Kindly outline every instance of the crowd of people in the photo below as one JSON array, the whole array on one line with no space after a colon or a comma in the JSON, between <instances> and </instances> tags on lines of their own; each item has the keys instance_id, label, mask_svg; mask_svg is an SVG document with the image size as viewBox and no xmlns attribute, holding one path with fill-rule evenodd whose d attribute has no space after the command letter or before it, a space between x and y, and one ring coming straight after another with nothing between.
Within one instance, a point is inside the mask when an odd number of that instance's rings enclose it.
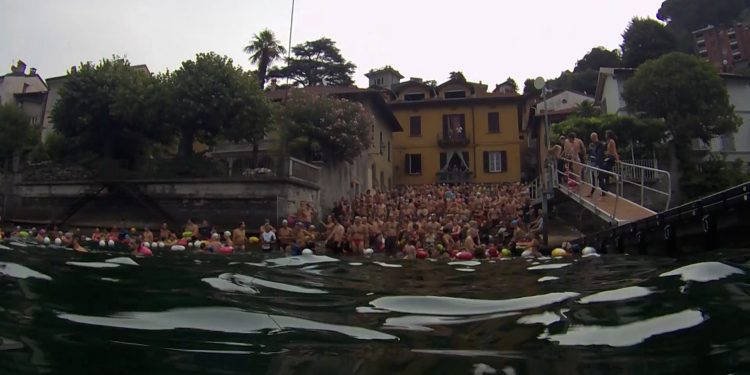
<instances>
[{"instance_id":1,"label":"crowd of people","mask_svg":"<svg viewBox=\"0 0 750 375\"><path fill-rule=\"evenodd\" d=\"M268 220L256 230L249 230L243 221L234 229L222 232L205 220L199 223L193 219L188 219L181 231L172 231L165 222L158 230L129 228L122 225L105 230L97 228L88 235L79 231L63 232L55 228L25 231L17 226L9 236L34 238L40 243L68 246L78 251L88 251L87 246L111 246L119 244L129 247L135 254L150 255L153 249L160 248L211 252L280 251L290 255L317 253L367 255L379 252L395 257L453 257L459 252L466 252L475 257L485 257L505 247L512 252L527 249L538 253L540 246L539 235L544 224L539 210L531 208L528 186L518 183L502 184L426 185L402 187L388 191L368 191L351 199L342 198L324 220L316 225L313 219L318 215L310 204L302 202L296 215L282 221L278 229Z\"/></svg>"}]
</instances>

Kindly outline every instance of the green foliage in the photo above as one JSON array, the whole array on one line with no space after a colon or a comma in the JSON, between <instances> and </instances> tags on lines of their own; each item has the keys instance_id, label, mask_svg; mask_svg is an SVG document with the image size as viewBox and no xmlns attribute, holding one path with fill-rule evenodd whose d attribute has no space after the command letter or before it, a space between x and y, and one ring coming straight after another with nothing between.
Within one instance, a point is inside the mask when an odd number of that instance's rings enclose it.
<instances>
[{"instance_id":1,"label":"green foliage","mask_svg":"<svg viewBox=\"0 0 750 375\"><path fill-rule=\"evenodd\" d=\"M583 70L585 71L575 72L568 71L562 72L560 76L547 82L547 86L551 89L570 90L588 94L589 95L593 95L596 90L598 75L598 71L590 70Z\"/></svg>"},{"instance_id":2,"label":"green foliage","mask_svg":"<svg viewBox=\"0 0 750 375\"><path fill-rule=\"evenodd\" d=\"M635 75L626 82L623 96L631 112L642 113L649 117L664 119L677 144L687 146L692 139L699 138L707 142L714 136L735 131L741 122L729 100L725 85L714 68L696 56L676 52L665 55L658 59L649 61L640 66Z\"/></svg>"},{"instance_id":3,"label":"green foliage","mask_svg":"<svg viewBox=\"0 0 750 375\"><path fill-rule=\"evenodd\" d=\"M334 41L328 38L322 38L297 45L292 48L293 57L287 61L287 66L280 68L272 68L269 72L269 77L288 78L302 86L315 86L319 85L336 86L349 86L353 84L352 75L357 66L343 58Z\"/></svg>"},{"instance_id":4,"label":"green foliage","mask_svg":"<svg viewBox=\"0 0 750 375\"><path fill-rule=\"evenodd\" d=\"M258 84L262 90L266 80L268 69L274 61L284 56L286 50L276 38L273 32L267 29L263 29L260 33L254 35L253 38L248 45L244 47L243 52L250 54L250 62L258 65L257 76Z\"/></svg>"},{"instance_id":5,"label":"green foliage","mask_svg":"<svg viewBox=\"0 0 750 375\"><path fill-rule=\"evenodd\" d=\"M193 145L196 140L207 145L213 145L219 135L226 134L229 139L235 141L252 141L267 134L270 113L267 103L254 77L233 64L231 59L213 53L197 54L196 59L183 62L181 67L168 77L169 93L170 98L169 115L170 122L175 124L180 136L179 153L183 158L190 158L193 154Z\"/></svg>"},{"instance_id":6,"label":"green foliage","mask_svg":"<svg viewBox=\"0 0 750 375\"><path fill-rule=\"evenodd\" d=\"M453 71L449 73L449 80L457 80L463 82L467 82L467 80L464 75L462 71Z\"/></svg>"},{"instance_id":7,"label":"green foliage","mask_svg":"<svg viewBox=\"0 0 750 375\"><path fill-rule=\"evenodd\" d=\"M609 50L603 47L594 47L584 57L576 62L574 73L584 72L585 71L590 70L598 72L601 67L620 67L622 63L622 58L619 51L617 49Z\"/></svg>"},{"instance_id":8,"label":"green foliage","mask_svg":"<svg viewBox=\"0 0 750 375\"><path fill-rule=\"evenodd\" d=\"M651 119L642 119L630 116L605 115L598 117L572 117L552 127L552 140L557 140L560 136L573 132L587 144L591 132L597 132L602 140L607 130L611 130L617 135L620 147L625 148L633 148L633 153L643 157L649 157L664 139L666 127L663 121Z\"/></svg>"},{"instance_id":9,"label":"green foliage","mask_svg":"<svg viewBox=\"0 0 750 375\"><path fill-rule=\"evenodd\" d=\"M11 103L0 106L0 161L7 161L11 160L14 154L21 152L34 146L39 141L39 129L30 125L28 116L18 107Z\"/></svg>"},{"instance_id":10,"label":"green foliage","mask_svg":"<svg viewBox=\"0 0 750 375\"><path fill-rule=\"evenodd\" d=\"M352 161L371 146L371 137L370 130L374 120L366 111L361 103L331 97L310 95L298 91L293 92L292 96L285 104L281 112L283 125L280 140L288 153L295 157L306 160L314 159L314 155L319 154L325 162Z\"/></svg>"},{"instance_id":11,"label":"green foliage","mask_svg":"<svg viewBox=\"0 0 750 375\"><path fill-rule=\"evenodd\" d=\"M600 109L595 106L591 100L586 100L575 106L576 116L584 118L597 117L600 113Z\"/></svg>"},{"instance_id":12,"label":"green foliage","mask_svg":"<svg viewBox=\"0 0 750 375\"><path fill-rule=\"evenodd\" d=\"M733 162L727 162L722 156L715 154L710 154L707 158L698 164L696 168L689 168L683 175L679 184L688 200L696 199L715 192L727 189L745 182L750 181L750 175L743 172L743 161L738 159Z\"/></svg>"},{"instance_id":13,"label":"green foliage","mask_svg":"<svg viewBox=\"0 0 750 375\"><path fill-rule=\"evenodd\" d=\"M542 93L540 89L536 89L534 85L534 80L536 79L529 78L524 81L523 95L528 95L532 97L537 97L541 96L541 92Z\"/></svg>"},{"instance_id":14,"label":"green foliage","mask_svg":"<svg viewBox=\"0 0 750 375\"><path fill-rule=\"evenodd\" d=\"M677 50L677 41L674 35L670 31L666 29L665 25L654 19L634 17L622 35L623 39L621 46L623 64L627 67L636 67L649 60L655 59L663 55Z\"/></svg>"},{"instance_id":15,"label":"green foliage","mask_svg":"<svg viewBox=\"0 0 750 375\"><path fill-rule=\"evenodd\" d=\"M97 64L83 63L75 70L70 73L60 92L60 97L52 111L52 116L55 128L65 139L69 150L79 155L88 154L106 158L127 160L131 163L140 156L148 141L168 142L170 130L162 125L161 111L153 109L162 98L158 79L143 71L132 68L126 59L115 57L111 59L105 59Z\"/></svg>"},{"instance_id":16,"label":"green foliage","mask_svg":"<svg viewBox=\"0 0 750 375\"><path fill-rule=\"evenodd\" d=\"M507 84L512 88L514 92L518 93L518 89L519 89L518 85L515 80L511 77L508 77L506 81L502 84Z\"/></svg>"},{"instance_id":17,"label":"green foliage","mask_svg":"<svg viewBox=\"0 0 750 375\"><path fill-rule=\"evenodd\" d=\"M672 26L689 31L693 31L711 25L717 25L728 24L735 20L740 16L742 12L750 8L750 1L745 0L664 0L658 12L656 17Z\"/></svg>"}]
</instances>

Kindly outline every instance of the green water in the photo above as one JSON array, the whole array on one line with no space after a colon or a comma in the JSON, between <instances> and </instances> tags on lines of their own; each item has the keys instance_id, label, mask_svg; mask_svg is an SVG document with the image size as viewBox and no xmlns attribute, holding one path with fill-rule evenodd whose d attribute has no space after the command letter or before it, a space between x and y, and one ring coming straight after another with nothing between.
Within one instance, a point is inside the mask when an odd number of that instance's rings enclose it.
<instances>
[{"instance_id":1,"label":"green water","mask_svg":"<svg viewBox=\"0 0 750 375\"><path fill-rule=\"evenodd\" d=\"M580 258L488 261L461 263L398 260L382 258L334 258L311 256L284 258L279 254L223 255L159 252L152 258L133 258L121 253L77 254L64 249L4 241L0 248L0 374L47 373L112 373L305 374L715 374L740 373L750 368L750 302L746 260L750 259L750 251L717 252L680 260L620 255Z\"/></svg>"}]
</instances>

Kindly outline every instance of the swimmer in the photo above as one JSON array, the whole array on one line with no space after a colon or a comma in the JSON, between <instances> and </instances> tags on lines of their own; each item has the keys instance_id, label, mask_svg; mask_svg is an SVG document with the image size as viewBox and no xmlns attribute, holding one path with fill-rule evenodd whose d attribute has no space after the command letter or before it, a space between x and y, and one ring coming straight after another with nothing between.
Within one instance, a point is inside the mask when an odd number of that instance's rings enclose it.
<instances>
[{"instance_id":1,"label":"swimmer","mask_svg":"<svg viewBox=\"0 0 750 375\"><path fill-rule=\"evenodd\" d=\"M154 236L152 231L147 227L146 227L142 235L143 241L146 242L150 243L154 242Z\"/></svg>"},{"instance_id":2,"label":"swimmer","mask_svg":"<svg viewBox=\"0 0 750 375\"><path fill-rule=\"evenodd\" d=\"M293 236L292 229L288 227L288 223L287 220L283 220L282 225L278 232L278 236L279 248L280 251L284 252L288 251L288 247L292 244Z\"/></svg>"},{"instance_id":3,"label":"swimmer","mask_svg":"<svg viewBox=\"0 0 750 375\"><path fill-rule=\"evenodd\" d=\"M71 248L77 252L89 252L86 248L81 245L79 241L79 237L77 236L72 237Z\"/></svg>"},{"instance_id":4,"label":"swimmer","mask_svg":"<svg viewBox=\"0 0 750 375\"><path fill-rule=\"evenodd\" d=\"M261 249L266 252L271 251L273 246L277 240L275 233L271 229L271 225L267 225L263 227L263 232L261 235Z\"/></svg>"},{"instance_id":5,"label":"swimmer","mask_svg":"<svg viewBox=\"0 0 750 375\"><path fill-rule=\"evenodd\" d=\"M245 221L241 222L240 221L240 225L232 231L232 241L236 250L240 251L244 251L246 247L247 238Z\"/></svg>"}]
</instances>

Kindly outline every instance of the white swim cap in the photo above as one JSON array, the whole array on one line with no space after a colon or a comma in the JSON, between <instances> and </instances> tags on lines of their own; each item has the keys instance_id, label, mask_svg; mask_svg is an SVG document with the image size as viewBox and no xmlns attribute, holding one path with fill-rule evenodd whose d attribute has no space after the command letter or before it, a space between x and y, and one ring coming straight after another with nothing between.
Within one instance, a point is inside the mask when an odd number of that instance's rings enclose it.
<instances>
[{"instance_id":1,"label":"white swim cap","mask_svg":"<svg viewBox=\"0 0 750 375\"><path fill-rule=\"evenodd\" d=\"M60 238L56 238L54 241L54 242L56 245L60 245L62 244L62 240Z\"/></svg>"},{"instance_id":2,"label":"white swim cap","mask_svg":"<svg viewBox=\"0 0 750 375\"><path fill-rule=\"evenodd\" d=\"M230 231L225 231L224 234L225 238L229 238L231 235Z\"/></svg>"},{"instance_id":3,"label":"white swim cap","mask_svg":"<svg viewBox=\"0 0 750 375\"><path fill-rule=\"evenodd\" d=\"M113 239L112 241L111 238L108 242L108 246L110 247L114 247L115 243Z\"/></svg>"},{"instance_id":4,"label":"white swim cap","mask_svg":"<svg viewBox=\"0 0 750 375\"><path fill-rule=\"evenodd\" d=\"M302 255L312 255L313 253L313 251L311 249L307 248L302 251Z\"/></svg>"}]
</instances>

